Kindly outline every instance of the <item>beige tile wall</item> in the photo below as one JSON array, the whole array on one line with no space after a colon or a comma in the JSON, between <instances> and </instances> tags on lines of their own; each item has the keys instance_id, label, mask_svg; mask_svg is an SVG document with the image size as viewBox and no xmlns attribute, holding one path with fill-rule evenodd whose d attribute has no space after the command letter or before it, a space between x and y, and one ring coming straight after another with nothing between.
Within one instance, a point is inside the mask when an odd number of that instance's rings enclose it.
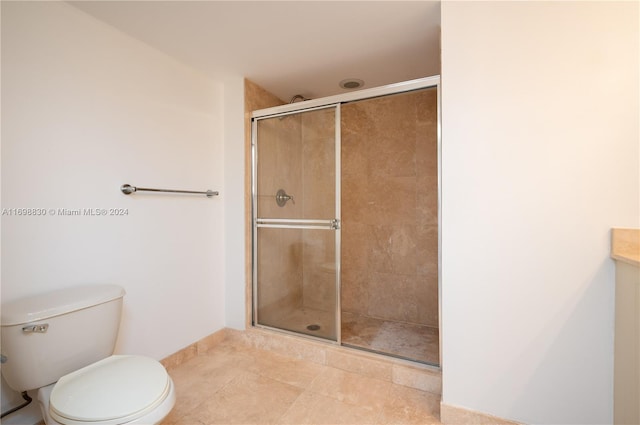
<instances>
[{"instance_id":1,"label":"beige tile wall","mask_svg":"<svg viewBox=\"0 0 640 425\"><path fill-rule=\"evenodd\" d=\"M259 144L257 144L258 172L257 201L258 217L275 218L303 218L303 202L288 202L281 208L276 201L276 194L280 188L297 198L302 192L304 187L303 176L303 146L300 141L302 132L302 122L298 115L259 120L258 125ZM300 307L302 303L303 255L303 230L259 228L258 233L258 280L260 284L258 295L258 306L261 323L277 326L281 320L280 313L288 309Z\"/></svg>"},{"instance_id":2,"label":"beige tile wall","mask_svg":"<svg viewBox=\"0 0 640 425\"><path fill-rule=\"evenodd\" d=\"M304 214L306 218L331 219L336 218L335 209L335 108L329 108L302 114L303 171L303 192ZM303 274L303 307L331 312L336 310L335 253L335 231L304 231Z\"/></svg>"},{"instance_id":3,"label":"beige tile wall","mask_svg":"<svg viewBox=\"0 0 640 425\"><path fill-rule=\"evenodd\" d=\"M437 100L435 88L355 102L342 105L342 310L379 318L438 327L437 274L437 248L438 228L437 205Z\"/></svg>"}]
</instances>

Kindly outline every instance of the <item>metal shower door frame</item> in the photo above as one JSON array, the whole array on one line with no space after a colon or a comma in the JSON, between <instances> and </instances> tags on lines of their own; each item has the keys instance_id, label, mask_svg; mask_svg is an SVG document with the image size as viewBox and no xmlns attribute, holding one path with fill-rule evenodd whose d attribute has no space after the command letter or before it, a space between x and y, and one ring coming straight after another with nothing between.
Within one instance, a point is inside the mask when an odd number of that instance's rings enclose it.
<instances>
[{"instance_id":1,"label":"metal shower door frame","mask_svg":"<svg viewBox=\"0 0 640 425\"><path fill-rule=\"evenodd\" d=\"M340 265L341 257L341 233L340 229L341 211L341 138L340 117L341 103L331 103L309 108L300 108L279 113L265 115L256 117L252 115L251 126L251 179L252 201L252 291L252 322L253 326L270 329L299 336L340 345L341 341L341 311L340 298L341 288L340 281L341 269ZM257 177L258 151L257 147L258 139L258 124L260 120L304 113L323 109L334 109L334 127L335 207L334 218L325 220L317 219L266 219L257 217ZM335 231L335 325L336 341L265 325L258 324L258 267L257 263L258 253L257 228L306 229Z\"/></svg>"}]
</instances>

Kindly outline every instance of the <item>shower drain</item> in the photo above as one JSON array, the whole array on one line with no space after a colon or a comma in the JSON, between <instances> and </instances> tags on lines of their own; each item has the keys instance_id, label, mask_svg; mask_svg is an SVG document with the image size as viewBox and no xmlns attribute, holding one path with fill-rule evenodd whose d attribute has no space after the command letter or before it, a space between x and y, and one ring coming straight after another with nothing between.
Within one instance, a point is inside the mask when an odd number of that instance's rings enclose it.
<instances>
[{"instance_id":1,"label":"shower drain","mask_svg":"<svg viewBox=\"0 0 640 425\"><path fill-rule=\"evenodd\" d=\"M320 325L316 324L311 324L311 325L306 326L307 330L313 331L316 331L320 329Z\"/></svg>"}]
</instances>

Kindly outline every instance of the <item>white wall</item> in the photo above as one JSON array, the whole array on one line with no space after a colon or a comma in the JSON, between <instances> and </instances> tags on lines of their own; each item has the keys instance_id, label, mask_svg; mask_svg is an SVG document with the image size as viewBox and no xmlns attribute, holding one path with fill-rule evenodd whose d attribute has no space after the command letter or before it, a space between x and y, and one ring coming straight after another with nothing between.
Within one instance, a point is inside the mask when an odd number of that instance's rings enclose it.
<instances>
[{"instance_id":1,"label":"white wall","mask_svg":"<svg viewBox=\"0 0 640 425\"><path fill-rule=\"evenodd\" d=\"M2 208L99 208L121 208L129 211L126 216L2 216L2 301L73 285L110 282L122 285L127 290L123 319L117 351L162 358L225 326L224 239L223 86L62 2L2 2ZM221 190L221 197L139 194L125 196L118 188L125 183L146 187Z\"/></svg>"},{"instance_id":2,"label":"white wall","mask_svg":"<svg viewBox=\"0 0 640 425\"><path fill-rule=\"evenodd\" d=\"M638 2L444 2L442 8L443 216L442 275L443 403L528 423L565 424L612 423L612 393L614 265L609 256L609 230L615 226L639 226L639 87Z\"/></svg>"},{"instance_id":3,"label":"white wall","mask_svg":"<svg viewBox=\"0 0 640 425\"><path fill-rule=\"evenodd\" d=\"M226 256L225 295L226 318L225 322L227 327L237 329L245 329L245 289L246 285L245 268L245 168L244 109L244 78L240 76L229 76L224 79L224 111L225 145L224 149L225 182L224 191L226 195L225 202L225 243L224 248Z\"/></svg>"}]
</instances>

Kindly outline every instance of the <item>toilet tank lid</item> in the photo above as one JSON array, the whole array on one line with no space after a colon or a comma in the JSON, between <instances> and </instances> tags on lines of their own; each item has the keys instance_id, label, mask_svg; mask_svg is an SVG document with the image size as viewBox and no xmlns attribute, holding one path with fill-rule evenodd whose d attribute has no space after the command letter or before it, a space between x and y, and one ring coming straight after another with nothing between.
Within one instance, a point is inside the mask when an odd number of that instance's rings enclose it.
<instances>
[{"instance_id":1,"label":"toilet tank lid","mask_svg":"<svg viewBox=\"0 0 640 425\"><path fill-rule=\"evenodd\" d=\"M1 326L9 326L25 324L61 315L121 298L126 294L124 288L113 284L98 284L72 287L30 296L1 304L0 321Z\"/></svg>"}]
</instances>

